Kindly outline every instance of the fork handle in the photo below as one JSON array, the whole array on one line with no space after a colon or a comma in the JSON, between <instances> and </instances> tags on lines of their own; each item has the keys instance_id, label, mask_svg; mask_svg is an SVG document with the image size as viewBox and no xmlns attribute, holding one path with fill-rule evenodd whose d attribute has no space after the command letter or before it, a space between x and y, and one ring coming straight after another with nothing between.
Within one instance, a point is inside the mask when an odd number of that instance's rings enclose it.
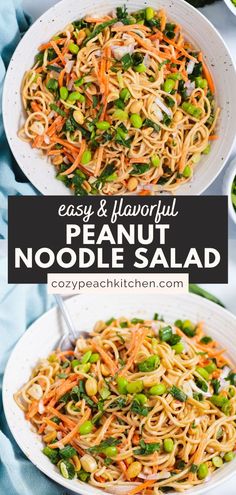
<instances>
[{"instance_id":1,"label":"fork handle","mask_svg":"<svg viewBox=\"0 0 236 495\"><path fill-rule=\"evenodd\" d=\"M62 313L67 326L68 332L68 336L73 338L73 339L75 342L78 336L72 320L65 303L63 299L60 295L55 295L55 298L58 305Z\"/></svg>"}]
</instances>

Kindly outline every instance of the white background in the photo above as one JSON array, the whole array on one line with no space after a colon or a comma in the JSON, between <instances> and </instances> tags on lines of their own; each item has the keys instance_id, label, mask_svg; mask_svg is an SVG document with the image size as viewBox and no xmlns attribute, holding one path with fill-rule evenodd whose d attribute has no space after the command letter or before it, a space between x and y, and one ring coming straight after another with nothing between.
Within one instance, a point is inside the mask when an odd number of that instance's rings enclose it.
<instances>
[{"instance_id":1,"label":"white background","mask_svg":"<svg viewBox=\"0 0 236 495\"><path fill-rule=\"evenodd\" d=\"M228 46L236 64L236 16L233 15L222 0L211 5L201 9L203 13L215 26L221 34ZM203 285L208 289L223 300L228 309L236 314L236 231L236 227L230 219L229 226L229 235L230 239L229 248L229 255L230 259L229 268L229 284L221 285ZM40 15L57 2L56 0L23 0L24 9L31 15L34 21ZM236 495L236 475L231 480L227 482L220 488L216 488L212 491L206 492L210 495ZM224 169L213 184L204 194L222 194L222 179L226 169ZM233 155L236 155L236 144L235 146ZM215 228L217 228L217 219L216 217ZM236 87L235 92L236 95Z\"/></svg>"}]
</instances>

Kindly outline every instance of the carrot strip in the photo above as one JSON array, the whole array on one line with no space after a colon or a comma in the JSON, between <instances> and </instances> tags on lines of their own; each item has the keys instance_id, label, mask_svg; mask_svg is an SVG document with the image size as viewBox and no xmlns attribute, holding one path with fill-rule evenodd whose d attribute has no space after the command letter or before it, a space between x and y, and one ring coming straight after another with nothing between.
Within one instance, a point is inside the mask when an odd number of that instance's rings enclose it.
<instances>
[{"instance_id":1,"label":"carrot strip","mask_svg":"<svg viewBox=\"0 0 236 495\"><path fill-rule=\"evenodd\" d=\"M52 136L50 141L56 143L61 144L66 148L73 152L77 152L78 153L80 148L73 145L67 142L67 141L56 136Z\"/></svg>"},{"instance_id":2,"label":"carrot strip","mask_svg":"<svg viewBox=\"0 0 236 495\"><path fill-rule=\"evenodd\" d=\"M131 164L132 163L148 163L148 159L144 157L141 157L137 158L132 158L129 160Z\"/></svg>"},{"instance_id":3,"label":"carrot strip","mask_svg":"<svg viewBox=\"0 0 236 495\"><path fill-rule=\"evenodd\" d=\"M111 31L119 32L123 32L132 31L135 29L141 30L146 32L150 32L151 31L150 28L144 25L138 24L131 24L133 25L115 26L115 25L111 27Z\"/></svg>"},{"instance_id":4,"label":"carrot strip","mask_svg":"<svg viewBox=\"0 0 236 495\"><path fill-rule=\"evenodd\" d=\"M171 40L167 37L163 35L163 39L169 44L176 48L178 50L184 55L191 60L194 60L192 61L197 62L197 59L191 55L182 47L178 46L175 42Z\"/></svg>"},{"instance_id":5,"label":"carrot strip","mask_svg":"<svg viewBox=\"0 0 236 495\"><path fill-rule=\"evenodd\" d=\"M44 139L44 135L37 135L34 140L32 144L32 147L35 148L39 148L43 143Z\"/></svg>"},{"instance_id":6,"label":"carrot strip","mask_svg":"<svg viewBox=\"0 0 236 495\"><path fill-rule=\"evenodd\" d=\"M95 342L92 345L93 349L95 349L101 356L103 360L106 364L114 376L118 369L116 365L106 352L100 345Z\"/></svg>"},{"instance_id":7,"label":"carrot strip","mask_svg":"<svg viewBox=\"0 0 236 495\"><path fill-rule=\"evenodd\" d=\"M52 47L63 64L64 65L65 65L65 61L63 56L60 50L54 40L53 40L50 42Z\"/></svg>"},{"instance_id":8,"label":"carrot strip","mask_svg":"<svg viewBox=\"0 0 236 495\"><path fill-rule=\"evenodd\" d=\"M49 48L51 48L52 41L49 42L41 45L40 45L38 49L39 51L43 51ZM64 44L65 40L64 38L60 38L56 40L53 40L54 44L57 45Z\"/></svg>"},{"instance_id":9,"label":"carrot strip","mask_svg":"<svg viewBox=\"0 0 236 495\"><path fill-rule=\"evenodd\" d=\"M151 195L150 191L146 190L143 189L139 194L139 196L147 196Z\"/></svg>"},{"instance_id":10,"label":"carrot strip","mask_svg":"<svg viewBox=\"0 0 236 495\"><path fill-rule=\"evenodd\" d=\"M86 143L85 145L85 140L82 140L80 149L78 154L73 164L65 171L60 174L60 175L65 176L63 175L68 175L74 172L79 165L81 160L81 158L85 149Z\"/></svg>"},{"instance_id":11,"label":"carrot strip","mask_svg":"<svg viewBox=\"0 0 236 495\"><path fill-rule=\"evenodd\" d=\"M210 141L213 141L219 139L219 136L217 135L210 135L209 138Z\"/></svg>"},{"instance_id":12,"label":"carrot strip","mask_svg":"<svg viewBox=\"0 0 236 495\"><path fill-rule=\"evenodd\" d=\"M146 488L147 488L152 485L157 481L155 480L148 480L145 482L140 484L128 492L127 495L134 495L140 493Z\"/></svg>"},{"instance_id":13,"label":"carrot strip","mask_svg":"<svg viewBox=\"0 0 236 495\"><path fill-rule=\"evenodd\" d=\"M34 101L32 101L31 104L31 108L32 108L34 112L41 112L41 109L39 105Z\"/></svg>"},{"instance_id":14,"label":"carrot strip","mask_svg":"<svg viewBox=\"0 0 236 495\"><path fill-rule=\"evenodd\" d=\"M65 73L65 69L63 69L60 73L58 78L58 82L60 89L63 85L63 81Z\"/></svg>"},{"instance_id":15,"label":"carrot strip","mask_svg":"<svg viewBox=\"0 0 236 495\"><path fill-rule=\"evenodd\" d=\"M70 432L64 437L59 441L52 444L49 444L49 447L55 449L53 448L58 448L62 445L61 444L65 445L69 443L76 435L79 431L79 428L81 425L83 423L89 418L90 414L90 409L87 409L86 413L84 415L78 422L72 430L71 432Z\"/></svg>"},{"instance_id":16,"label":"carrot strip","mask_svg":"<svg viewBox=\"0 0 236 495\"><path fill-rule=\"evenodd\" d=\"M38 411L38 401L34 400L29 407L27 412L26 415L25 414L27 420L32 419Z\"/></svg>"},{"instance_id":17,"label":"carrot strip","mask_svg":"<svg viewBox=\"0 0 236 495\"><path fill-rule=\"evenodd\" d=\"M74 428L75 424L75 422L69 418L68 417L68 416L61 413L55 408L50 406L48 406L46 410L52 414L57 417L70 428Z\"/></svg>"},{"instance_id":18,"label":"carrot strip","mask_svg":"<svg viewBox=\"0 0 236 495\"><path fill-rule=\"evenodd\" d=\"M145 329L141 329L141 331L137 331L135 336L136 338L136 342L133 350L126 364L122 369L120 373L120 375L122 375L128 371L134 362L135 359L139 351L148 332L148 330L146 327Z\"/></svg>"},{"instance_id":19,"label":"carrot strip","mask_svg":"<svg viewBox=\"0 0 236 495\"><path fill-rule=\"evenodd\" d=\"M131 36L138 42L138 44L147 50L152 52L154 53L161 58L165 59L167 58L167 54L165 53L160 52L160 51L152 46L148 41L149 40L145 40L135 33L131 32Z\"/></svg>"},{"instance_id":20,"label":"carrot strip","mask_svg":"<svg viewBox=\"0 0 236 495\"><path fill-rule=\"evenodd\" d=\"M94 176L97 177L99 173L101 166L103 155L103 147L100 147L98 151L97 157L96 166L94 173Z\"/></svg>"},{"instance_id":21,"label":"carrot strip","mask_svg":"<svg viewBox=\"0 0 236 495\"><path fill-rule=\"evenodd\" d=\"M215 87L213 79L211 74L207 66L203 60L202 63L203 71L207 80L209 89L213 94L215 91Z\"/></svg>"},{"instance_id":22,"label":"carrot strip","mask_svg":"<svg viewBox=\"0 0 236 495\"><path fill-rule=\"evenodd\" d=\"M112 18L109 16L105 16L102 18L95 18L87 16L85 19L86 22L91 23L101 23L105 21L109 20Z\"/></svg>"}]
</instances>

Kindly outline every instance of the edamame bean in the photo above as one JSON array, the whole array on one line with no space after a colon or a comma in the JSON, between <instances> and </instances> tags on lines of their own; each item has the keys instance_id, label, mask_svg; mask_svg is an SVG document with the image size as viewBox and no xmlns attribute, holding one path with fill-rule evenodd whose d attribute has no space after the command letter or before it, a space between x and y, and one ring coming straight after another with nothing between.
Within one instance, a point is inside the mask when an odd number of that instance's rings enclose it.
<instances>
[{"instance_id":1,"label":"edamame bean","mask_svg":"<svg viewBox=\"0 0 236 495\"><path fill-rule=\"evenodd\" d=\"M151 395L155 395L159 396L163 395L166 391L166 386L164 384L160 383L160 384L154 386L150 388L149 392Z\"/></svg>"},{"instance_id":2,"label":"edamame bean","mask_svg":"<svg viewBox=\"0 0 236 495\"><path fill-rule=\"evenodd\" d=\"M90 433L91 433L92 429L93 429L93 425L91 421L88 420L86 421L80 425L79 429L79 433L82 435L86 435Z\"/></svg>"},{"instance_id":3,"label":"edamame bean","mask_svg":"<svg viewBox=\"0 0 236 495\"><path fill-rule=\"evenodd\" d=\"M233 451L232 451L225 453L224 458L225 462L230 462L234 459L235 455Z\"/></svg>"},{"instance_id":4,"label":"edamame bean","mask_svg":"<svg viewBox=\"0 0 236 495\"><path fill-rule=\"evenodd\" d=\"M165 92L170 93L174 89L175 85L175 81L173 79L169 79L168 77L164 83L163 88Z\"/></svg>"},{"instance_id":5,"label":"edamame bean","mask_svg":"<svg viewBox=\"0 0 236 495\"><path fill-rule=\"evenodd\" d=\"M219 456L215 456L212 460L212 464L217 468L221 467L223 463L223 461L221 457Z\"/></svg>"},{"instance_id":6,"label":"edamame bean","mask_svg":"<svg viewBox=\"0 0 236 495\"><path fill-rule=\"evenodd\" d=\"M181 342L178 343L172 346L172 348L175 352L177 354L181 354L183 352L184 348L184 344Z\"/></svg>"},{"instance_id":7,"label":"edamame bean","mask_svg":"<svg viewBox=\"0 0 236 495\"><path fill-rule=\"evenodd\" d=\"M118 450L116 446L108 446L110 447L106 447L103 452L104 452L104 454L108 457L114 457L118 454Z\"/></svg>"},{"instance_id":8,"label":"edamame bean","mask_svg":"<svg viewBox=\"0 0 236 495\"><path fill-rule=\"evenodd\" d=\"M163 445L164 449L165 452L170 453L173 451L174 447L174 443L172 439L170 438L166 438L168 439L164 439Z\"/></svg>"},{"instance_id":9,"label":"edamame bean","mask_svg":"<svg viewBox=\"0 0 236 495\"><path fill-rule=\"evenodd\" d=\"M82 155L81 160L81 164L84 165L88 164L91 161L92 155L90 150L85 150Z\"/></svg>"},{"instance_id":10,"label":"edamame bean","mask_svg":"<svg viewBox=\"0 0 236 495\"><path fill-rule=\"evenodd\" d=\"M139 114L135 113L133 113L130 117L130 121L133 126L133 127L138 128L138 129L142 127L142 123L143 123L142 119Z\"/></svg>"},{"instance_id":11,"label":"edamame bean","mask_svg":"<svg viewBox=\"0 0 236 495\"><path fill-rule=\"evenodd\" d=\"M142 392L143 388L143 381L141 380L136 380L138 381L131 382L127 384L127 392L133 394L135 393L136 394L140 392Z\"/></svg>"},{"instance_id":12,"label":"edamame bean","mask_svg":"<svg viewBox=\"0 0 236 495\"><path fill-rule=\"evenodd\" d=\"M129 92L128 88L124 88L120 91L120 95L119 95L121 99L125 102L126 102L130 99L131 95L130 90Z\"/></svg>"},{"instance_id":13,"label":"edamame bean","mask_svg":"<svg viewBox=\"0 0 236 495\"><path fill-rule=\"evenodd\" d=\"M119 393L121 394L125 394L127 393L127 389L128 381L123 377L118 377L117 380L117 384Z\"/></svg>"},{"instance_id":14,"label":"edamame bean","mask_svg":"<svg viewBox=\"0 0 236 495\"><path fill-rule=\"evenodd\" d=\"M146 71L146 67L144 63L140 63L142 64L139 64L133 67L134 71L138 73L142 73Z\"/></svg>"},{"instance_id":15,"label":"edamame bean","mask_svg":"<svg viewBox=\"0 0 236 495\"><path fill-rule=\"evenodd\" d=\"M61 99L66 100L68 96L68 89L64 86L63 85L60 89L60 95Z\"/></svg>"},{"instance_id":16,"label":"edamame bean","mask_svg":"<svg viewBox=\"0 0 236 495\"><path fill-rule=\"evenodd\" d=\"M202 480L206 478L208 474L208 467L206 463L203 463L199 465L197 472L197 476L199 480Z\"/></svg>"},{"instance_id":17,"label":"edamame bean","mask_svg":"<svg viewBox=\"0 0 236 495\"><path fill-rule=\"evenodd\" d=\"M147 21L149 21L154 18L154 9L150 7L147 7L145 10L145 17Z\"/></svg>"},{"instance_id":18,"label":"edamame bean","mask_svg":"<svg viewBox=\"0 0 236 495\"><path fill-rule=\"evenodd\" d=\"M98 129L104 131L108 130L110 127L110 123L106 121L100 121L96 123L97 130Z\"/></svg>"},{"instance_id":19,"label":"edamame bean","mask_svg":"<svg viewBox=\"0 0 236 495\"><path fill-rule=\"evenodd\" d=\"M155 154L151 156L151 162L154 167L158 167L160 164L160 159L158 155Z\"/></svg>"},{"instance_id":20,"label":"edamame bean","mask_svg":"<svg viewBox=\"0 0 236 495\"><path fill-rule=\"evenodd\" d=\"M70 52L71 53L75 55L79 52L79 48L78 45L77 45L74 43L70 43L68 47L68 48Z\"/></svg>"}]
</instances>

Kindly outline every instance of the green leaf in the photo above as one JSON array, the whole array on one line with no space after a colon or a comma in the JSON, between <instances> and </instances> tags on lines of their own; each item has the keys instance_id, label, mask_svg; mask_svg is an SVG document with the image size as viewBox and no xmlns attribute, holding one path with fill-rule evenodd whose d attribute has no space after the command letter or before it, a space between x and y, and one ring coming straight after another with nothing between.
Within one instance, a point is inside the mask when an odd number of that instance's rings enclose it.
<instances>
[{"instance_id":1,"label":"green leaf","mask_svg":"<svg viewBox=\"0 0 236 495\"><path fill-rule=\"evenodd\" d=\"M113 18L113 19L106 21L100 24L96 27L94 29L91 34L90 33L84 41L82 46L85 46L88 42L89 41L95 37L102 32L105 28L110 26L116 23L117 22L117 18Z\"/></svg>"},{"instance_id":2,"label":"green leaf","mask_svg":"<svg viewBox=\"0 0 236 495\"><path fill-rule=\"evenodd\" d=\"M133 168L130 173L132 175L138 175L142 174L146 172L150 169L150 164L146 163L142 164L135 164L134 162L133 167Z\"/></svg>"},{"instance_id":3,"label":"green leaf","mask_svg":"<svg viewBox=\"0 0 236 495\"><path fill-rule=\"evenodd\" d=\"M160 443L145 443L144 439L139 442L140 447L134 450L134 453L138 455L150 455L154 453L154 452L158 452L160 449Z\"/></svg>"},{"instance_id":4,"label":"green leaf","mask_svg":"<svg viewBox=\"0 0 236 495\"><path fill-rule=\"evenodd\" d=\"M153 371L158 368L158 367L160 363L160 359L158 355L153 355L139 363L138 362L138 367L139 371L144 372L149 372Z\"/></svg>"},{"instance_id":5,"label":"green leaf","mask_svg":"<svg viewBox=\"0 0 236 495\"><path fill-rule=\"evenodd\" d=\"M231 385L236 386L236 372L235 374L232 370L225 379L225 380L229 381Z\"/></svg>"},{"instance_id":6,"label":"green leaf","mask_svg":"<svg viewBox=\"0 0 236 495\"><path fill-rule=\"evenodd\" d=\"M53 464L57 464L60 458L59 455L59 449L51 449L50 447L46 446L42 451L44 455L46 455Z\"/></svg>"},{"instance_id":7,"label":"green leaf","mask_svg":"<svg viewBox=\"0 0 236 495\"><path fill-rule=\"evenodd\" d=\"M72 457L77 454L76 450L69 444L62 449L60 449L59 453L60 457L64 459L68 459Z\"/></svg>"},{"instance_id":8,"label":"green leaf","mask_svg":"<svg viewBox=\"0 0 236 495\"><path fill-rule=\"evenodd\" d=\"M149 412L149 408L146 407L141 404L136 400L135 399L132 403L130 410L135 413L145 417L147 416Z\"/></svg>"},{"instance_id":9,"label":"green leaf","mask_svg":"<svg viewBox=\"0 0 236 495\"><path fill-rule=\"evenodd\" d=\"M185 402L187 400L188 396L179 388L174 385L173 385L169 391L173 397L181 402Z\"/></svg>"},{"instance_id":10,"label":"green leaf","mask_svg":"<svg viewBox=\"0 0 236 495\"><path fill-rule=\"evenodd\" d=\"M122 397L119 397L113 401L109 406L109 408L114 409L112 408L116 408L123 409L125 406L126 408L127 403L126 399Z\"/></svg>"},{"instance_id":11,"label":"green leaf","mask_svg":"<svg viewBox=\"0 0 236 495\"><path fill-rule=\"evenodd\" d=\"M89 452L93 454L100 453L102 453L104 449L105 449L110 446L115 446L121 443L121 439L117 439L112 437L110 437L100 443L99 445L89 448L88 451Z\"/></svg>"},{"instance_id":12,"label":"green leaf","mask_svg":"<svg viewBox=\"0 0 236 495\"><path fill-rule=\"evenodd\" d=\"M133 65L133 63L131 55L127 53L128 54L126 54L121 58L121 62L123 70L126 71Z\"/></svg>"},{"instance_id":13,"label":"green leaf","mask_svg":"<svg viewBox=\"0 0 236 495\"><path fill-rule=\"evenodd\" d=\"M153 128L156 132L159 132L160 130L160 126L150 119L146 118L143 123L143 127L149 127Z\"/></svg>"}]
</instances>

